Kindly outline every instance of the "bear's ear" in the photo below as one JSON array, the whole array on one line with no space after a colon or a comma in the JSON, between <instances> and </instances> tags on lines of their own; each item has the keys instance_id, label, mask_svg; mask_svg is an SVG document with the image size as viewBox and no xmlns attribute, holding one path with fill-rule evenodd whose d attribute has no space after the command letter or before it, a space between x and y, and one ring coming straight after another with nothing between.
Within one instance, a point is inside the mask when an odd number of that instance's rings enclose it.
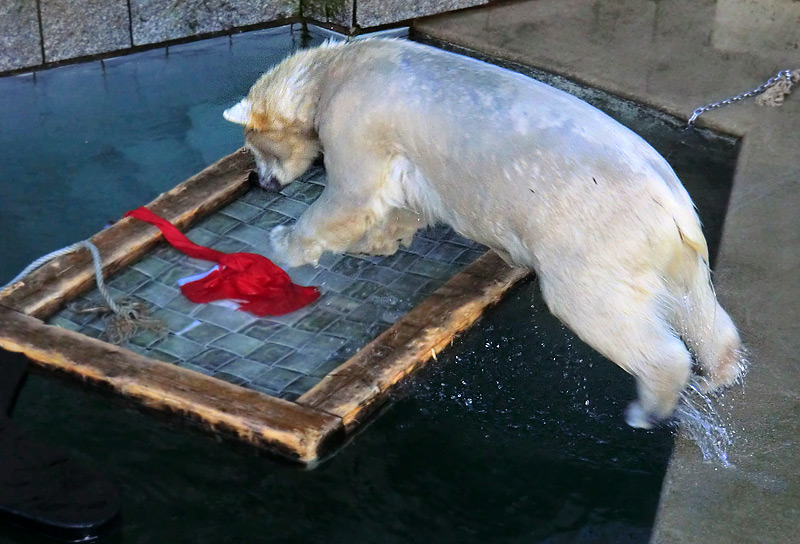
<instances>
[{"instance_id":1,"label":"bear's ear","mask_svg":"<svg viewBox=\"0 0 800 544\"><path fill-rule=\"evenodd\" d=\"M252 108L250 102L245 98L232 107L224 111L223 116L227 121L244 126L247 126L251 116Z\"/></svg>"}]
</instances>

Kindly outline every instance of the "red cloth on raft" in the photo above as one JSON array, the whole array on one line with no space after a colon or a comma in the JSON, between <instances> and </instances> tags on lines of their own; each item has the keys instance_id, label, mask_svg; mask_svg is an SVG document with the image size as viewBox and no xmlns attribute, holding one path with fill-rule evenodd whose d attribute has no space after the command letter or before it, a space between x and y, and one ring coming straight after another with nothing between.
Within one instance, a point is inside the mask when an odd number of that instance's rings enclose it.
<instances>
[{"instance_id":1,"label":"red cloth on raft","mask_svg":"<svg viewBox=\"0 0 800 544\"><path fill-rule=\"evenodd\" d=\"M281 315L294 311L307 305L316 300L320 295L318 288L300 286L293 283L287 273L263 256L251 253L236 253L228 254L195 244L191 241L169 222L144 207L126 212L125 217L132 217L154 225L159 228L168 242L178 250L191 257L218 263L219 267L202 278L185 284L180 287L183 294L192 302L203 303L226 299L237 301L241 309L259 316L272 315Z\"/></svg>"}]
</instances>

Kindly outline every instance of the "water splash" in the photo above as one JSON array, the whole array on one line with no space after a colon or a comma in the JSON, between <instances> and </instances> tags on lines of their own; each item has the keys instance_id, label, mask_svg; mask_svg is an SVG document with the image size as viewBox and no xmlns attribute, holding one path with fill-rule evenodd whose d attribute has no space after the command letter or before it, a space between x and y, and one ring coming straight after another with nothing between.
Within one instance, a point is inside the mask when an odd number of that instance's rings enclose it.
<instances>
[{"instance_id":1,"label":"water splash","mask_svg":"<svg viewBox=\"0 0 800 544\"><path fill-rule=\"evenodd\" d=\"M704 377L695 376L684 392L676 410L673 423L678 433L695 443L701 451L705 461L717 462L724 467L733 466L728 459L728 450L733 446L735 433L732 428L729 416L724 410L724 392L711 392ZM744 391L744 378L751 364L750 351L743 345L736 353L738 376L733 385L739 385Z\"/></svg>"},{"instance_id":2,"label":"water splash","mask_svg":"<svg viewBox=\"0 0 800 544\"><path fill-rule=\"evenodd\" d=\"M717 462L726 467L732 466L727 457L729 449L733 444L733 431L729 431L721 413L717 408L715 401L720 401L718 406L722 407L722 395L713 396L702 389L699 382L695 380L684 393L675 414L675 421L679 434L689 439L697 445L706 461Z\"/></svg>"}]
</instances>

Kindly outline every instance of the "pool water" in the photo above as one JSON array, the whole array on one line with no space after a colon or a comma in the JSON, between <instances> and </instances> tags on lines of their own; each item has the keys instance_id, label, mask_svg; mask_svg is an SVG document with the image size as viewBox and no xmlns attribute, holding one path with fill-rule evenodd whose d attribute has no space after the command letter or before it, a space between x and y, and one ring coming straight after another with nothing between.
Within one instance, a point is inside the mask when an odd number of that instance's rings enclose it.
<instances>
[{"instance_id":1,"label":"pool water","mask_svg":"<svg viewBox=\"0 0 800 544\"><path fill-rule=\"evenodd\" d=\"M12 419L33 436L67 448L78 460L105 473L118 486L123 500L123 521L119 533L106 540L115 543L431 543L644 543L648 540L673 439L670 430L638 431L625 426L621 412L634 395L633 379L580 342L546 311L534 281L525 282L396 394L398 399L336 455L313 471L299 470L246 447L222 441L139 409L124 400L49 374L31 374L21 393ZM322 42L322 35L283 28L205 41L0 80L0 227L3 231L0 282L6 281L35 257L89 236L125 211L146 202L242 144L241 131L222 120L220 112L244 93L262 71L297 47ZM713 249L721 231L735 152L734 142L693 135L691 141L670 120L596 92L583 97L598 102L646 137L669 158L697 202ZM40 538L0 526L0 542L40 543Z\"/></svg>"}]
</instances>

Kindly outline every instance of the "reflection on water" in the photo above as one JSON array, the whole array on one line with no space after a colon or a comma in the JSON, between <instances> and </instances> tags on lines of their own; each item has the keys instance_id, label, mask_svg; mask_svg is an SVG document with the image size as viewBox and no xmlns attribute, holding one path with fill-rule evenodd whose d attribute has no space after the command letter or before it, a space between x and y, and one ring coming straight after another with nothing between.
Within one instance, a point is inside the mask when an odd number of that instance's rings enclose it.
<instances>
[{"instance_id":1,"label":"reflection on water","mask_svg":"<svg viewBox=\"0 0 800 544\"><path fill-rule=\"evenodd\" d=\"M36 73L0 78L0 184L2 188L0 230L3 234L0 285L6 282L35 258L95 234L111 219L118 219L125 211L146 203L243 144L242 130L223 119L221 112L242 97L261 73L302 45L322 43L323 37L314 35L307 41L299 31L289 32L288 27L212 39L98 61L55 68Z\"/></svg>"}]
</instances>

